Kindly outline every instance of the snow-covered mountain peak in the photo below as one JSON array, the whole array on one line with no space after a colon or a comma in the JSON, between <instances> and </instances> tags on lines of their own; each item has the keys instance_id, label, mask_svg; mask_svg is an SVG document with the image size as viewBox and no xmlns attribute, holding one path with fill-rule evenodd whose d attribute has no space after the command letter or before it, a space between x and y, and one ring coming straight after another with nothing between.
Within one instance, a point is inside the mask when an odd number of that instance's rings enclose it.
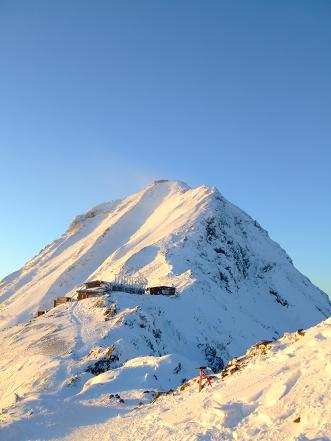
<instances>
[{"instance_id":1,"label":"snow-covered mountain peak","mask_svg":"<svg viewBox=\"0 0 331 441\"><path fill-rule=\"evenodd\" d=\"M254 219L224 198L216 188L203 185L193 189L180 181L160 180L150 184L142 190L123 199L101 204L74 219L67 231L33 258L20 270L0 281L0 317L1 363L0 395L5 406L15 405L16 400L36 400L35 410L49 405L48 392L59 401L68 396L73 403L77 399L94 406L104 402L97 390L108 390L119 395L118 384L125 388L129 400L143 399L143 390L136 391L136 382L146 389L164 390L176 387L196 374L196 366L206 365L218 373L230 359L244 353L247 348L261 339L274 340L284 333L314 325L331 314L331 306L327 297L294 267L288 255ZM112 291L100 298L76 301L77 291L85 281L101 280L111 282L119 276L144 279L150 286L172 286L176 288L176 296L152 295ZM72 297L73 302L53 307L54 299L60 296ZM49 311L36 319L33 315L40 310Z\"/></svg>"},{"instance_id":2,"label":"snow-covered mountain peak","mask_svg":"<svg viewBox=\"0 0 331 441\"><path fill-rule=\"evenodd\" d=\"M278 313L287 315L293 329L295 321L299 325L309 325L328 315L330 310L327 298L293 267L291 260L278 244L274 243L258 223L223 197L216 188L203 185L193 189L181 181L167 180L157 180L138 192L123 199L98 205L84 214L76 217L65 234L44 249L18 272L5 278L0 285L0 326L5 326L31 318L36 309L49 309L55 297L73 292L86 280L96 278L110 281L118 274L146 277L149 285L166 284L175 286L180 294L210 293L210 298L217 296L219 302L226 308L244 309L256 299L261 304L259 309L282 306ZM270 316L274 329L278 320L272 312ZM238 299L238 307L233 304L234 299Z\"/></svg>"}]
</instances>

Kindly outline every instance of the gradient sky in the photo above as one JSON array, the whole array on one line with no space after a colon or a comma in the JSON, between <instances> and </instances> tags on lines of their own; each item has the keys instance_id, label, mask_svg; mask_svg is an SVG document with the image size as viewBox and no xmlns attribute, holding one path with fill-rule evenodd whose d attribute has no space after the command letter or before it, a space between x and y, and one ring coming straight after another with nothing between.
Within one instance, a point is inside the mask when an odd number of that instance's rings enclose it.
<instances>
[{"instance_id":1,"label":"gradient sky","mask_svg":"<svg viewBox=\"0 0 331 441\"><path fill-rule=\"evenodd\" d=\"M135 1L34 0L26 1L0 0L0 189L1 193L0 240L0 278L17 269L50 241L62 234L73 217L100 202L121 197L138 190L155 178L180 179L193 186L205 183L217 186L224 195L259 221L292 257L296 266L316 284L331 294L330 258L331 242L331 2L327 0L221 1L167 0Z\"/></svg>"}]
</instances>

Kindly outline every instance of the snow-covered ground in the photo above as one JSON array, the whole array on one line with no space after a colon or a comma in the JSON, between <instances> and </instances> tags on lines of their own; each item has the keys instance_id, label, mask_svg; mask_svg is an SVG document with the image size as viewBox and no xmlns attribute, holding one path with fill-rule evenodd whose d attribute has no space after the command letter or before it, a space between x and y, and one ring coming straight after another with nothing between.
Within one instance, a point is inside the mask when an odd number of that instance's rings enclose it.
<instances>
[{"instance_id":1,"label":"snow-covered ground","mask_svg":"<svg viewBox=\"0 0 331 441\"><path fill-rule=\"evenodd\" d=\"M69 360L64 367L45 365L50 362L49 353L39 346L30 356L30 364L21 375L30 391L34 388L36 392L23 401L19 393L15 401L1 416L3 424L0 428L0 439L8 441L43 440L63 441L130 440L236 440L287 441L330 440L331 430L331 318L308 330L285 335L279 340L266 344L255 345L243 356L233 360L221 373L213 376L211 387L207 385L198 393L197 378L193 378L178 388L155 398L155 387L169 391L169 377L178 375L178 366L183 360L179 357L170 356L137 358L129 361L119 368L91 377L81 389L81 379L74 377L81 362ZM43 370L44 384L33 384L32 371L28 380L27 375L33 364L38 362ZM47 371L57 369L55 388L50 392L47 382ZM88 342L91 335L88 331L78 344L76 357ZM63 354L69 348L53 343L55 352ZM184 372L190 376L198 371L192 366L192 372ZM39 400L35 395L39 389ZM13 365L16 355L12 354Z\"/></svg>"},{"instance_id":2,"label":"snow-covered ground","mask_svg":"<svg viewBox=\"0 0 331 441\"><path fill-rule=\"evenodd\" d=\"M257 222L229 202L214 188L204 186L193 189L178 181L154 182L140 192L121 200L100 205L75 219L65 234L43 250L20 270L0 282L0 439L17 441L72 436L84 438L77 428L101 423L99 430L109 431L109 424L118 432L111 439L144 439L144 432L151 439L152 426L160 419L160 439L193 439L199 428L196 421L192 423L191 437L175 437L170 413L159 407L164 400L171 406L188 407L187 399L197 400L196 406L207 406L210 399L204 390L197 398L195 386L173 396L168 395L149 405L156 393L178 388L197 373L196 366L207 365L217 373L234 357L242 354L260 339L276 340L284 333L317 324L331 314L331 307L327 296L296 270L287 254L268 235ZM103 297L73 302L50 309L45 315L33 319L35 310L51 308L54 297L65 295L75 297L76 289L87 280L101 279L112 282L116 274L145 277L150 285L174 285L178 291L175 297L142 295L114 292ZM207 413L216 420L224 413L224 424L214 432L225 436L249 417L253 419L255 410L244 416L247 411L255 406L267 406L264 400L245 405L238 395L239 404L218 412L213 401ZM273 345L269 360L282 352L285 342ZM139 432L139 418L144 416L152 422ZM85 439L104 439L92 428ZM228 380L214 382L213 390L225 388ZM252 369L250 364L239 374L244 376ZM169 422L162 423L162 413L169 416ZM118 426L128 424L122 436ZM230 417L238 411L244 418ZM129 431L136 426L137 438ZM173 423L180 428L184 422ZM233 394L240 393L232 386Z\"/></svg>"},{"instance_id":3,"label":"snow-covered ground","mask_svg":"<svg viewBox=\"0 0 331 441\"><path fill-rule=\"evenodd\" d=\"M62 439L66 441L91 440L167 440L190 441L196 440L285 441L330 441L331 434L331 319L303 333L288 334L279 340L269 345L250 349L244 358L233 363L239 370L229 368L229 375L222 378L222 374L217 374L213 380L212 387L206 386L199 394L196 381L192 381L186 390L177 389L173 394L161 396L153 403L131 412L88 427L77 428Z\"/></svg>"}]
</instances>

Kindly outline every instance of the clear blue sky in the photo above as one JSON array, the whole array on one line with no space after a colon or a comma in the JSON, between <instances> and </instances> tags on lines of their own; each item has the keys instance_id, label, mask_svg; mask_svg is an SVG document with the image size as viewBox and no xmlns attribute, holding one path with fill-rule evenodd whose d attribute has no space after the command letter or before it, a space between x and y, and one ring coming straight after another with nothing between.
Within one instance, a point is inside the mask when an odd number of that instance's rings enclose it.
<instances>
[{"instance_id":1,"label":"clear blue sky","mask_svg":"<svg viewBox=\"0 0 331 441\"><path fill-rule=\"evenodd\" d=\"M17 269L45 245L62 234L73 216L103 201L121 197L140 188L154 178L181 179L194 186L205 183L217 186L224 195L256 218L289 253L297 267L331 295L330 244L331 204L331 4L329 0L226 1L162 0L140 1L0 0L0 180L1 202L0 231L0 277Z\"/></svg>"}]
</instances>

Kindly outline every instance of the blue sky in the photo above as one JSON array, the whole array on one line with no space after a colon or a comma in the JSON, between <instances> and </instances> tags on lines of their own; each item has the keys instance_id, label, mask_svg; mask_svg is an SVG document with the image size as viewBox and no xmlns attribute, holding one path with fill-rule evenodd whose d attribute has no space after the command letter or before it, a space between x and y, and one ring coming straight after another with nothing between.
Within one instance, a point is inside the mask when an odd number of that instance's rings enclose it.
<instances>
[{"instance_id":1,"label":"blue sky","mask_svg":"<svg viewBox=\"0 0 331 441\"><path fill-rule=\"evenodd\" d=\"M1 199L0 234L0 278L17 269L45 245L60 235L75 215L103 201L121 197L140 188L155 178L171 178L183 180L193 186L205 183L217 186L224 195L257 219L290 254L296 266L316 284L331 294L330 260L331 176L330 170L331 154L331 2L326 0L274 1L124 1L20 1L0 0L0 183Z\"/></svg>"}]
</instances>

